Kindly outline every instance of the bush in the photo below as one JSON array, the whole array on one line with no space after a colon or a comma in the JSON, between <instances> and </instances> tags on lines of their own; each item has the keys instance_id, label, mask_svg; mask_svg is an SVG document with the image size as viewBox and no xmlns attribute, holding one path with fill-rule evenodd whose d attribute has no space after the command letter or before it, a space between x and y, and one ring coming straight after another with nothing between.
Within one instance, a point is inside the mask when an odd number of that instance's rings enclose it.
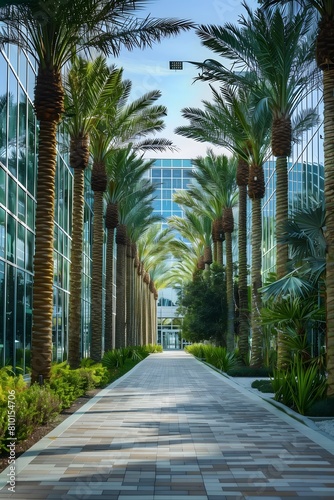
<instances>
[{"instance_id":1,"label":"bush","mask_svg":"<svg viewBox=\"0 0 334 500\"><path fill-rule=\"evenodd\" d=\"M163 347L161 345L155 344L147 344L144 348L147 352L148 353L159 353L163 352Z\"/></svg>"},{"instance_id":2,"label":"bush","mask_svg":"<svg viewBox=\"0 0 334 500\"><path fill-rule=\"evenodd\" d=\"M272 382L271 380L256 380L252 382L251 387L256 389L263 393L272 393L274 392Z\"/></svg>"},{"instance_id":3,"label":"bush","mask_svg":"<svg viewBox=\"0 0 334 500\"><path fill-rule=\"evenodd\" d=\"M237 363L237 359L234 353L228 352L225 347L216 347L207 345L205 346L204 353L206 362L224 372L226 372L234 367Z\"/></svg>"},{"instance_id":4,"label":"bush","mask_svg":"<svg viewBox=\"0 0 334 500\"><path fill-rule=\"evenodd\" d=\"M87 377L82 377L80 373L81 369L71 370L68 364L65 362L53 366L51 372L50 387L59 397L61 401L61 409L68 408L78 398L84 395L88 387L89 382Z\"/></svg>"},{"instance_id":5,"label":"bush","mask_svg":"<svg viewBox=\"0 0 334 500\"><path fill-rule=\"evenodd\" d=\"M272 375L273 373L271 368L265 367L259 368L248 366L237 366L228 370L227 374L233 377L268 377Z\"/></svg>"}]
</instances>

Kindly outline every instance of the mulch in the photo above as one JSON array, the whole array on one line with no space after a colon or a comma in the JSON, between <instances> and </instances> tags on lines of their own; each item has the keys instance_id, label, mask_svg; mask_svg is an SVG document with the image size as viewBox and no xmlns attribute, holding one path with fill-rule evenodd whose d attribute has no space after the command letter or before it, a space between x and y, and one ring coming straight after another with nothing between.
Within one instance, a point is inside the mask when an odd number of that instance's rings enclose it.
<instances>
[{"instance_id":1,"label":"mulch","mask_svg":"<svg viewBox=\"0 0 334 500\"><path fill-rule=\"evenodd\" d=\"M83 396L74 401L72 405L68 408L63 410L53 421L45 425L36 428L29 438L16 444L15 451L16 458L17 458L32 447L36 443L56 427L79 409L85 404L102 389L98 388L89 391ZM0 455L0 472L7 468L8 464L8 454L3 451Z\"/></svg>"}]
</instances>

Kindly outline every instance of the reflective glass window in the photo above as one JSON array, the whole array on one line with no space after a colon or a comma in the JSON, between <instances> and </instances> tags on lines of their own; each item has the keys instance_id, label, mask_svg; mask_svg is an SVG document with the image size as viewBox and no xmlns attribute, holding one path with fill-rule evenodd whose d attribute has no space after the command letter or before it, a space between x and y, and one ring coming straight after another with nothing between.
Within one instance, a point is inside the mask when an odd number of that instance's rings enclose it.
<instances>
[{"instance_id":1,"label":"reflective glass window","mask_svg":"<svg viewBox=\"0 0 334 500\"><path fill-rule=\"evenodd\" d=\"M16 73L18 72L18 47L15 45L10 45L9 50L9 57L11 64L13 68Z\"/></svg>"},{"instance_id":2,"label":"reflective glass window","mask_svg":"<svg viewBox=\"0 0 334 500\"><path fill-rule=\"evenodd\" d=\"M171 160L169 159L163 159L162 162L162 166L165 167L170 167L171 165Z\"/></svg>"},{"instance_id":3,"label":"reflective glass window","mask_svg":"<svg viewBox=\"0 0 334 500\"><path fill-rule=\"evenodd\" d=\"M26 365L30 365L30 355L31 341L32 319L32 278L27 273L26 277L25 296L25 317L26 315L25 322L26 326L25 333L25 357Z\"/></svg>"},{"instance_id":4,"label":"reflective glass window","mask_svg":"<svg viewBox=\"0 0 334 500\"><path fill-rule=\"evenodd\" d=\"M3 203L1 204L6 205L6 175L4 170L0 167L0 203Z\"/></svg>"},{"instance_id":5,"label":"reflective glass window","mask_svg":"<svg viewBox=\"0 0 334 500\"><path fill-rule=\"evenodd\" d=\"M28 226L33 230L34 230L35 226L35 204L33 199L28 196L26 197L27 205L27 217L26 221Z\"/></svg>"},{"instance_id":6,"label":"reflective glass window","mask_svg":"<svg viewBox=\"0 0 334 500\"><path fill-rule=\"evenodd\" d=\"M0 207L0 257L5 257L6 233L6 214L5 210Z\"/></svg>"},{"instance_id":7,"label":"reflective glass window","mask_svg":"<svg viewBox=\"0 0 334 500\"><path fill-rule=\"evenodd\" d=\"M6 148L7 136L7 65L0 56L0 72L1 76L0 81L0 161L4 164L2 165L6 165L7 147Z\"/></svg>"},{"instance_id":8,"label":"reflective glass window","mask_svg":"<svg viewBox=\"0 0 334 500\"><path fill-rule=\"evenodd\" d=\"M26 96L22 90L20 90L19 95L19 115L18 144L19 152L18 159L18 179L25 187L26 183L26 172L27 154L27 150L26 146L27 142L26 138L27 128L27 101Z\"/></svg>"},{"instance_id":9,"label":"reflective glass window","mask_svg":"<svg viewBox=\"0 0 334 500\"><path fill-rule=\"evenodd\" d=\"M181 179L173 179L173 188L177 189L181 189Z\"/></svg>"},{"instance_id":10,"label":"reflective glass window","mask_svg":"<svg viewBox=\"0 0 334 500\"><path fill-rule=\"evenodd\" d=\"M163 178L170 178L171 176L171 170L169 169L164 169L162 170Z\"/></svg>"},{"instance_id":11,"label":"reflective glass window","mask_svg":"<svg viewBox=\"0 0 334 500\"><path fill-rule=\"evenodd\" d=\"M14 214L16 214L17 209L16 205L17 197L17 184L9 175L8 178L8 209Z\"/></svg>"},{"instance_id":12,"label":"reflective glass window","mask_svg":"<svg viewBox=\"0 0 334 500\"><path fill-rule=\"evenodd\" d=\"M28 68L27 77L28 80L27 85L28 94L31 100L32 98L33 100L34 95L35 79L36 81L35 71L34 73L33 69L30 64L28 64Z\"/></svg>"},{"instance_id":13,"label":"reflective glass window","mask_svg":"<svg viewBox=\"0 0 334 500\"><path fill-rule=\"evenodd\" d=\"M17 122L18 100L18 85L17 80L11 70L9 76L9 85L8 102L9 114L8 137L8 167L12 174L16 177L17 163Z\"/></svg>"},{"instance_id":14,"label":"reflective glass window","mask_svg":"<svg viewBox=\"0 0 334 500\"><path fill-rule=\"evenodd\" d=\"M26 218L26 194L24 190L19 186L18 187L18 209L17 214L19 219L25 222Z\"/></svg>"},{"instance_id":15,"label":"reflective glass window","mask_svg":"<svg viewBox=\"0 0 334 500\"><path fill-rule=\"evenodd\" d=\"M164 179L163 182L163 188L171 188L171 179L167 178L168 179Z\"/></svg>"},{"instance_id":16,"label":"reflective glass window","mask_svg":"<svg viewBox=\"0 0 334 500\"><path fill-rule=\"evenodd\" d=\"M7 259L11 261L11 262L15 262L16 254L16 221L9 213L7 216Z\"/></svg>"},{"instance_id":17,"label":"reflective glass window","mask_svg":"<svg viewBox=\"0 0 334 500\"><path fill-rule=\"evenodd\" d=\"M34 244L34 235L31 231L27 230L26 233L26 239L25 256L25 260L26 270L32 272L33 268L33 264Z\"/></svg>"},{"instance_id":18,"label":"reflective glass window","mask_svg":"<svg viewBox=\"0 0 334 500\"><path fill-rule=\"evenodd\" d=\"M35 148L37 131L36 130L36 122L35 117L32 106L29 102L28 107L28 139L27 162L27 182L26 186L29 192L35 197L35 189L36 181L35 183L36 171L36 152Z\"/></svg>"},{"instance_id":19,"label":"reflective glass window","mask_svg":"<svg viewBox=\"0 0 334 500\"><path fill-rule=\"evenodd\" d=\"M25 273L19 270L17 272L17 294L16 299L17 303L16 310L16 352L17 364L23 368L24 358L23 352L24 347L25 327Z\"/></svg>"},{"instance_id":20,"label":"reflective glass window","mask_svg":"<svg viewBox=\"0 0 334 500\"><path fill-rule=\"evenodd\" d=\"M5 345L6 355L6 359L9 359L12 364L13 360L14 354L15 328L16 304L15 298L16 280L16 270L13 266L9 265L7 268L6 299L6 319L5 324L6 340Z\"/></svg>"},{"instance_id":21,"label":"reflective glass window","mask_svg":"<svg viewBox=\"0 0 334 500\"><path fill-rule=\"evenodd\" d=\"M181 169L174 169L173 172L173 177L176 178L181 178Z\"/></svg>"},{"instance_id":22,"label":"reflective glass window","mask_svg":"<svg viewBox=\"0 0 334 500\"><path fill-rule=\"evenodd\" d=\"M24 268L25 264L25 227L18 223L17 227L18 231L17 238L17 265Z\"/></svg>"},{"instance_id":23,"label":"reflective glass window","mask_svg":"<svg viewBox=\"0 0 334 500\"><path fill-rule=\"evenodd\" d=\"M0 366L3 366L5 362L4 341L4 328L5 308L6 304L5 295L5 269L4 262L0 260ZM0 228L1 231L1 225Z\"/></svg>"},{"instance_id":24,"label":"reflective glass window","mask_svg":"<svg viewBox=\"0 0 334 500\"><path fill-rule=\"evenodd\" d=\"M160 178L161 176L161 169L154 169L153 167L152 172L152 177L155 178Z\"/></svg>"}]
</instances>

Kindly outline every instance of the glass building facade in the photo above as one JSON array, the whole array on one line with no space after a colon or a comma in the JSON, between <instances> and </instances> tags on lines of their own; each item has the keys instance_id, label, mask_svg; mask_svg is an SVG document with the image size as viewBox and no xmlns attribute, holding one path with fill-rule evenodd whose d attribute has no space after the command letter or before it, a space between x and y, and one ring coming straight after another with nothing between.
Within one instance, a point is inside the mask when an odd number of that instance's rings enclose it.
<instances>
[{"instance_id":1,"label":"glass building facade","mask_svg":"<svg viewBox=\"0 0 334 500\"><path fill-rule=\"evenodd\" d=\"M8 365L21 367L25 373L30 364L32 313L33 260L34 248L37 165L37 141L38 125L34 114L32 101L35 82L36 68L25 52L12 46L5 46L0 53L0 246L0 366ZM54 273L53 304L53 359L60 361L67 357L70 262L72 213L72 192L73 176L66 156L58 153L55 187ZM90 186L89 171L86 175L86 187L83 268L83 282L82 351L85 356L89 353L90 334L90 287L91 275L92 201ZM64 135L59 130L59 143L64 143Z\"/></svg>"},{"instance_id":2,"label":"glass building facade","mask_svg":"<svg viewBox=\"0 0 334 500\"><path fill-rule=\"evenodd\" d=\"M154 210L154 214L162 215L165 219L173 215L181 217L183 214L181 207L173 201L173 196L176 190L182 189L186 189L191 181L191 172L193 168L191 159L159 159L155 161L150 173L151 180L155 187L155 199L153 203ZM176 312L177 293L174 289L170 288L159 290L157 309L157 321L158 325L157 338L157 343L163 346L164 349L178 349L183 348L186 343L181 337L180 332L180 326L182 319L177 317ZM167 227L166 219L162 224L162 228Z\"/></svg>"}]
</instances>

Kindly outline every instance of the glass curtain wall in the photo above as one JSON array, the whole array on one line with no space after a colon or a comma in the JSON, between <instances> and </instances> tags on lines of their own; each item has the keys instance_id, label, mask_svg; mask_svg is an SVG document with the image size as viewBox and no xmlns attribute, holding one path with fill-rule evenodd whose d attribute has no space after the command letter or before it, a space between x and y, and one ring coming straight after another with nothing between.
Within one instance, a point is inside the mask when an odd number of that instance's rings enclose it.
<instances>
[{"instance_id":1,"label":"glass curtain wall","mask_svg":"<svg viewBox=\"0 0 334 500\"><path fill-rule=\"evenodd\" d=\"M23 51L11 46L5 46L0 53L0 247L0 366L8 365L21 367L24 373L29 372L31 342L33 267L36 194L37 146L36 140L38 124L34 114L32 102L36 73L34 64ZM70 265L72 211L72 198L73 176L68 164L68 155L58 153L55 193L54 272L53 345L53 361L61 361L67 358ZM86 178L83 264L82 323L82 356L88 356L90 343L91 265L92 221L92 198L90 184L90 173L87 171ZM60 127L59 141L62 145L66 143L66 139Z\"/></svg>"}]
</instances>

